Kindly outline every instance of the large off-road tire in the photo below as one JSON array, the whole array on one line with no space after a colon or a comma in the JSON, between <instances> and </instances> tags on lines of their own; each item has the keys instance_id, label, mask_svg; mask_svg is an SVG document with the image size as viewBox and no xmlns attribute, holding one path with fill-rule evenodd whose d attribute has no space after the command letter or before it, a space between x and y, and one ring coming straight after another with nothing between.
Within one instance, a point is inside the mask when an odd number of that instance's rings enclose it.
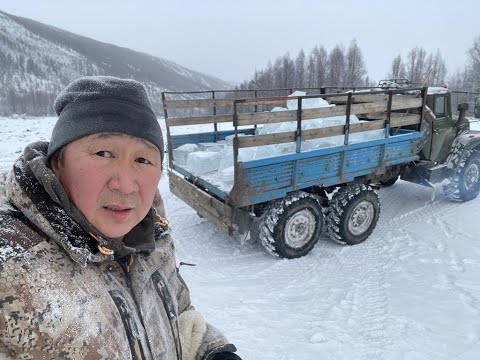
<instances>
[{"instance_id":1,"label":"large off-road tire","mask_svg":"<svg viewBox=\"0 0 480 360\"><path fill-rule=\"evenodd\" d=\"M297 258L305 255L310 252L318 240L323 226L323 213L319 198L315 195L303 192L297 192L286 196L285 198L275 201L268 205L265 211L260 218L259 231L259 238L264 246L271 254L284 258Z\"/></svg>"},{"instance_id":2,"label":"large off-road tire","mask_svg":"<svg viewBox=\"0 0 480 360\"><path fill-rule=\"evenodd\" d=\"M465 153L449 183L444 188L445 195L452 201L468 201L477 197L480 190L480 152L476 150L472 150Z\"/></svg>"},{"instance_id":3,"label":"large off-road tire","mask_svg":"<svg viewBox=\"0 0 480 360\"><path fill-rule=\"evenodd\" d=\"M339 189L332 197L326 218L327 234L334 240L350 245L358 244L366 240L373 231L377 223L380 212L380 205L378 195L371 187L361 184L354 184Z\"/></svg>"}]
</instances>

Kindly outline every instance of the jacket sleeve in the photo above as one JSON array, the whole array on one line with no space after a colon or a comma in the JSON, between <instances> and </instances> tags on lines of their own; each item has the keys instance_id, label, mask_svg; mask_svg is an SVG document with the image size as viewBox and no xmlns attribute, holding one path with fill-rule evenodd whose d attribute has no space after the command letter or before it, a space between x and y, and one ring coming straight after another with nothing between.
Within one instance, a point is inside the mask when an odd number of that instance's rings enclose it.
<instances>
[{"instance_id":1,"label":"jacket sleeve","mask_svg":"<svg viewBox=\"0 0 480 360\"><path fill-rule=\"evenodd\" d=\"M3 351L5 350L1 347L4 346L0 344L0 360L9 360L14 359L7 353L9 352Z\"/></svg>"},{"instance_id":2,"label":"jacket sleeve","mask_svg":"<svg viewBox=\"0 0 480 360\"><path fill-rule=\"evenodd\" d=\"M192 306L188 287L179 272L179 268L175 268L172 278L176 292L178 308L178 330L182 347L182 360L213 360L213 356L218 353L224 352L228 352L232 353L236 351L236 347L230 343L220 331L210 324L206 322L202 315ZM165 235L172 241L172 249L173 247L173 241L169 235ZM175 259L174 252L172 258Z\"/></svg>"},{"instance_id":3,"label":"jacket sleeve","mask_svg":"<svg viewBox=\"0 0 480 360\"><path fill-rule=\"evenodd\" d=\"M0 327L0 360L9 360L14 358L11 356L9 351L5 345L5 344L2 338L4 335L3 336L4 330ZM2 316L1 312L0 315L1 316ZM0 320L1 322L1 318Z\"/></svg>"},{"instance_id":4,"label":"jacket sleeve","mask_svg":"<svg viewBox=\"0 0 480 360\"><path fill-rule=\"evenodd\" d=\"M242 360L237 354L230 352L220 352L212 355L211 359L207 359L210 360Z\"/></svg>"},{"instance_id":5,"label":"jacket sleeve","mask_svg":"<svg viewBox=\"0 0 480 360\"><path fill-rule=\"evenodd\" d=\"M212 325L206 322L201 314L193 308L190 302L190 296L188 295L188 299L179 299L179 304L186 300L189 305L179 310L178 324L180 337L182 345L182 354L184 360L213 360L215 354L223 352L228 352L232 353L236 351L236 347L228 341L222 333ZM177 269L177 276L185 289L184 294L188 293L188 289Z\"/></svg>"}]
</instances>

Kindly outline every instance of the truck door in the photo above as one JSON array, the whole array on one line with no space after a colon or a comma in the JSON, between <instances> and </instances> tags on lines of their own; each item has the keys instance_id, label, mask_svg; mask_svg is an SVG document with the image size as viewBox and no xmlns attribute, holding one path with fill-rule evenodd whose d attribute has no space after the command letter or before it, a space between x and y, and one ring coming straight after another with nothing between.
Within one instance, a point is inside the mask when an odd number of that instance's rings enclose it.
<instances>
[{"instance_id":1,"label":"truck door","mask_svg":"<svg viewBox=\"0 0 480 360\"><path fill-rule=\"evenodd\" d=\"M432 95L430 99L427 99L427 104L433 111L437 119L433 121L433 129L432 140L430 149L430 153L428 157L431 161L438 162L445 160L449 153L452 144L456 136L456 128L452 118L450 97L449 93Z\"/></svg>"}]
</instances>

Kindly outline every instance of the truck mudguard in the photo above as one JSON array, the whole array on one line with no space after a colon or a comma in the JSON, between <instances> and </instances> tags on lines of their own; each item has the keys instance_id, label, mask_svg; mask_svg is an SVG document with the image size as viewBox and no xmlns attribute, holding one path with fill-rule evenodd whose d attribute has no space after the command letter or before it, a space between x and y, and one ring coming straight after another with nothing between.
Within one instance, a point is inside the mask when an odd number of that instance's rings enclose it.
<instances>
[{"instance_id":1,"label":"truck mudguard","mask_svg":"<svg viewBox=\"0 0 480 360\"><path fill-rule=\"evenodd\" d=\"M458 166L460 162L464 157L467 151L474 149L480 150L480 132L476 133L469 132L465 132L465 133L458 135L454 142L450 153L446 161L447 167L449 171L453 170Z\"/></svg>"}]
</instances>

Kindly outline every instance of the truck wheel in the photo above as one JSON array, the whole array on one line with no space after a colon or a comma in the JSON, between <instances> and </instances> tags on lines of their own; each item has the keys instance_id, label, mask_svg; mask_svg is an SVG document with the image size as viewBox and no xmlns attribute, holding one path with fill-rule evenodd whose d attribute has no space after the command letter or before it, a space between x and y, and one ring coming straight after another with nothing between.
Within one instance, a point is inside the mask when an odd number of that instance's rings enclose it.
<instances>
[{"instance_id":1,"label":"truck wheel","mask_svg":"<svg viewBox=\"0 0 480 360\"><path fill-rule=\"evenodd\" d=\"M480 190L480 151L474 150L467 153L464 161L461 161L449 183L444 187L445 194L450 200L457 201L468 201L477 197Z\"/></svg>"},{"instance_id":2,"label":"truck wheel","mask_svg":"<svg viewBox=\"0 0 480 360\"><path fill-rule=\"evenodd\" d=\"M259 230L259 238L264 246L271 254L284 258L297 258L306 255L314 246L319 238L323 224L323 213L319 198L315 195L303 192L297 192L286 196L285 198L272 202L267 208L260 219Z\"/></svg>"},{"instance_id":3,"label":"truck wheel","mask_svg":"<svg viewBox=\"0 0 480 360\"><path fill-rule=\"evenodd\" d=\"M327 234L334 240L350 245L358 244L366 240L373 231L379 218L380 210L380 205L377 193L370 187L363 184L355 184L340 189L332 197L326 218Z\"/></svg>"}]
</instances>

